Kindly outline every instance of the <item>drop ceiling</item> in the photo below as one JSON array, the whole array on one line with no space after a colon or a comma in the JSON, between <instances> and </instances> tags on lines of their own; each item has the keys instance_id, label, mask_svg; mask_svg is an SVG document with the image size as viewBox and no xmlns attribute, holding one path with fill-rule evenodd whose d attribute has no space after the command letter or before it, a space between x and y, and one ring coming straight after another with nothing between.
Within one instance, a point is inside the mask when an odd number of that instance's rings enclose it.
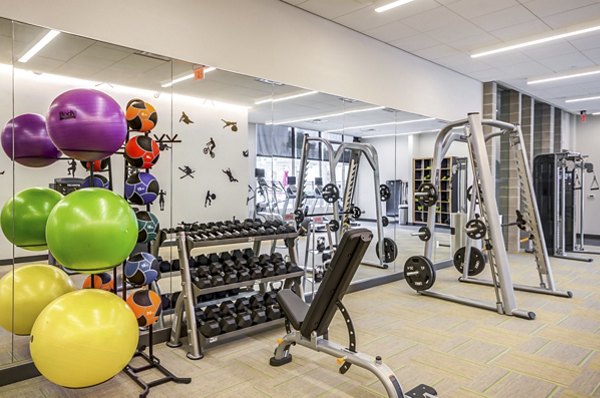
<instances>
[{"instance_id":1,"label":"drop ceiling","mask_svg":"<svg viewBox=\"0 0 600 398\"><path fill-rule=\"evenodd\" d=\"M343 133L356 136L385 135L435 129L443 125L443 121L434 120L405 124L394 123L425 118L424 116L388 109L378 109L367 112L343 114L348 111L375 107L371 104L350 100L333 95L321 93L281 102L256 105L256 101L272 98L279 98L308 91L294 86L263 81L254 77L221 70L216 70L206 74L203 80L190 79L166 88L160 86L193 71L194 65L186 62L169 59L135 50L68 34L60 34L29 61L24 64L15 61L15 67L29 70L39 73L48 73L100 82L139 88L156 92L171 92L249 107L249 121L254 123L281 122L302 119L308 119L284 124L294 127L320 131L348 129ZM0 63L10 64L12 57L11 47L14 46L14 58L17 59L46 34L49 30L15 22L13 41L11 22L0 18Z\"/></svg>"},{"instance_id":2,"label":"drop ceiling","mask_svg":"<svg viewBox=\"0 0 600 398\"><path fill-rule=\"evenodd\" d=\"M383 13L374 12L375 7L388 3L392 0L281 0L307 11L382 41L403 50L484 82L489 81L500 81L574 113L584 108L590 111L600 111L600 101L568 104L564 102L565 98L593 95L600 95L600 77L579 78L531 86L527 86L527 78L566 72L570 70L600 66L600 32L574 37L523 49L477 59L470 58L470 54L477 50L528 37L600 19L600 1L596 0L417 0Z\"/></svg>"}]
</instances>

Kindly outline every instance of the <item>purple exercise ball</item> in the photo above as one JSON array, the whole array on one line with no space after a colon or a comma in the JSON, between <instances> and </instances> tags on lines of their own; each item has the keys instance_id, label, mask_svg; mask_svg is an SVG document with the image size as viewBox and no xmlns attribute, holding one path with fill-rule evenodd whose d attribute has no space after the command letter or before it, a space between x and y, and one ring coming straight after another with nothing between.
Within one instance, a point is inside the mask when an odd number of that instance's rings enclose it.
<instances>
[{"instance_id":1,"label":"purple exercise ball","mask_svg":"<svg viewBox=\"0 0 600 398\"><path fill-rule=\"evenodd\" d=\"M14 132L14 161L25 166L32 167L43 167L52 164L58 160L61 154L51 140L46 129L46 123L43 115L28 113L24 113L8 121L3 130L0 137L3 150L9 158L13 159L13 130Z\"/></svg>"},{"instance_id":2,"label":"purple exercise ball","mask_svg":"<svg viewBox=\"0 0 600 398\"><path fill-rule=\"evenodd\" d=\"M125 140L127 132L127 124L124 114L119 105L112 97L100 91L91 89L72 89L61 94L52 101L47 114L47 126L50 137L57 147L68 156L83 161L91 161L103 159L109 157L119 149Z\"/></svg>"}]
</instances>

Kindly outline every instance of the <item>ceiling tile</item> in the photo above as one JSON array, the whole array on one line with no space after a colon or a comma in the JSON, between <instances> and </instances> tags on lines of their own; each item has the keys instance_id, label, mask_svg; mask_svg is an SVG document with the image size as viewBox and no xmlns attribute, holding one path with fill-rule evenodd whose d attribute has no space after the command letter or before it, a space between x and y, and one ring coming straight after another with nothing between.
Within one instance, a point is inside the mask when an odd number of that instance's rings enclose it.
<instances>
[{"instance_id":1,"label":"ceiling tile","mask_svg":"<svg viewBox=\"0 0 600 398\"><path fill-rule=\"evenodd\" d=\"M596 65L581 53L577 52L566 55L559 55L551 57L537 60L539 63L551 69L555 72L564 72L570 69L590 67Z\"/></svg>"},{"instance_id":2,"label":"ceiling tile","mask_svg":"<svg viewBox=\"0 0 600 398\"><path fill-rule=\"evenodd\" d=\"M514 6L518 4L516 0L496 0L492 1L470 0L461 0L447 5L448 8L460 15L466 18L472 18L480 16Z\"/></svg>"},{"instance_id":3,"label":"ceiling tile","mask_svg":"<svg viewBox=\"0 0 600 398\"><path fill-rule=\"evenodd\" d=\"M365 34L380 40L387 42L389 42L418 34L418 31L398 21L396 21L391 23L378 27L374 29L365 31Z\"/></svg>"},{"instance_id":4,"label":"ceiling tile","mask_svg":"<svg viewBox=\"0 0 600 398\"><path fill-rule=\"evenodd\" d=\"M416 51L413 53L426 59L436 60L443 57L447 57L455 55L462 53L461 52L453 48L443 44Z\"/></svg>"},{"instance_id":5,"label":"ceiling tile","mask_svg":"<svg viewBox=\"0 0 600 398\"><path fill-rule=\"evenodd\" d=\"M67 61L77 55L95 42L89 39L71 35L60 35L55 39L53 40L38 53L38 55L62 61Z\"/></svg>"},{"instance_id":6,"label":"ceiling tile","mask_svg":"<svg viewBox=\"0 0 600 398\"><path fill-rule=\"evenodd\" d=\"M484 29L488 31L491 31L504 28L522 23L536 20L538 18L521 5L520 5L494 12L478 17L472 19L472 22Z\"/></svg>"},{"instance_id":7,"label":"ceiling tile","mask_svg":"<svg viewBox=\"0 0 600 398\"><path fill-rule=\"evenodd\" d=\"M84 50L81 54L82 55L93 57L102 58L114 61L118 61L126 57L134 52L134 50L126 49L122 47L116 46L109 47L107 46L101 46L95 43Z\"/></svg>"},{"instance_id":8,"label":"ceiling tile","mask_svg":"<svg viewBox=\"0 0 600 398\"><path fill-rule=\"evenodd\" d=\"M306 2L308 0L281 0L284 1L286 3L288 3L294 5L299 5Z\"/></svg>"},{"instance_id":9,"label":"ceiling tile","mask_svg":"<svg viewBox=\"0 0 600 398\"><path fill-rule=\"evenodd\" d=\"M600 3L596 2L597 3L587 6L564 11L542 18L544 22L551 26L552 28L557 29L568 27L574 25L596 18L600 15Z\"/></svg>"},{"instance_id":10,"label":"ceiling tile","mask_svg":"<svg viewBox=\"0 0 600 398\"><path fill-rule=\"evenodd\" d=\"M584 54L589 58L596 62L598 64L600 64L600 48L598 48L594 49L586 50Z\"/></svg>"},{"instance_id":11,"label":"ceiling tile","mask_svg":"<svg viewBox=\"0 0 600 398\"><path fill-rule=\"evenodd\" d=\"M486 32L475 25L465 20L459 24L444 24L444 26L440 28L427 32L428 35L442 42L446 43L456 41L470 37L486 35Z\"/></svg>"},{"instance_id":12,"label":"ceiling tile","mask_svg":"<svg viewBox=\"0 0 600 398\"><path fill-rule=\"evenodd\" d=\"M354 0L329 0L325 1L319 0L309 0L298 5L303 9L321 16L328 19L333 19L344 15L351 12L368 6ZM370 7L372 12L373 7Z\"/></svg>"},{"instance_id":13,"label":"ceiling tile","mask_svg":"<svg viewBox=\"0 0 600 398\"><path fill-rule=\"evenodd\" d=\"M444 7L438 7L427 11L401 20L403 23L419 31L424 32L432 31L444 27L453 27L459 30L461 25L467 23L465 19L461 17Z\"/></svg>"},{"instance_id":14,"label":"ceiling tile","mask_svg":"<svg viewBox=\"0 0 600 398\"><path fill-rule=\"evenodd\" d=\"M536 19L527 22L515 24L504 28L492 30L490 32L492 35L504 41L508 41L525 38L529 36L551 31L551 29L544 23L540 20Z\"/></svg>"},{"instance_id":15,"label":"ceiling tile","mask_svg":"<svg viewBox=\"0 0 600 398\"><path fill-rule=\"evenodd\" d=\"M30 69L36 71L53 72L59 67L64 64L64 62L50 58L39 56L35 56L28 61L26 65L27 69Z\"/></svg>"},{"instance_id":16,"label":"ceiling tile","mask_svg":"<svg viewBox=\"0 0 600 398\"><path fill-rule=\"evenodd\" d=\"M451 69L458 71L462 73L469 73L477 71L487 70L495 66L478 60L474 60L470 58L467 54L459 54L451 56L440 58L436 60L436 63L449 67Z\"/></svg>"},{"instance_id":17,"label":"ceiling tile","mask_svg":"<svg viewBox=\"0 0 600 398\"><path fill-rule=\"evenodd\" d=\"M573 38L568 41L576 48L585 52L586 50L600 48L600 34L591 34L589 35L581 36L578 38Z\"/></svg>"},{"instance_id":18,"label":"ceiling tile","mask_svg":"<svg viewBox=\"0 0 600 398\"><path fill-rule=\"evenodd\" d=\"M501 42L489 33L482 32L481 34L476 35L467 37L457 40L448 42L450 43L448 44L455 48L469 53L475 50L495 45Z\"/></svg>"},{"instance_id":19,"label":"ceiling tile","mask_svg":"<svg viewBox=\"0 0 600 398\"><path fill-rule=\"evenodd\" d=\"M526 48L521 51L533 59L542 59L557 56L561 56L568 57L570 54L579 52L567 41L560 40L555 42L548 43L541 45L533 46Z\"/></svg>"},{"instance_id":20,"label":"ceiling tile","mask_svg":"<svg viewBox=\"0 0 600 398\"><path fill-rule=\"evenodd\" d=\"M438 41L432 38L425 34L420 34L412 36L397 40L389 43L393 45L406 51L412 52L418 50L431 47L440 44Z\"/></svg>"},{"instance_id":21,"label":"ceiling tile","mask_svg":"<svg viewBox=\"0 0 600 398\"><path fill-rule=\"evenodd\" d=\"M593 4L598 3L598 0L535 0L527 3L527 8L540 17L545 17L551 15L568 11L577 8Z\"/></svg>"}]
</instances>

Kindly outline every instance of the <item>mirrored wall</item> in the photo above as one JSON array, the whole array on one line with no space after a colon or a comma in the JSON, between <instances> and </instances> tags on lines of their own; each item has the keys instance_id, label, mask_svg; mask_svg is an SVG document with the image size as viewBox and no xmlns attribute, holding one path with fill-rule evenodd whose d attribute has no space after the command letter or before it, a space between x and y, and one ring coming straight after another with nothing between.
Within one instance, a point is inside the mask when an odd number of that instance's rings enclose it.
<instances>
[{"instance_id":1,"label":"mirrored wall","mask_svg":"<svg viewBox=\"0 0 600 398\"><path fill-rule=\"evenodd\" d=\"M53 254L48 252L49 214L57 202L86 186L106 188L125 198L138 213L139 232L133 253L149 251L159 255L160 278L151 286L161 296L163 312L157 328L170 327L174 305L181 290L181 267L172 234L190 225L231 220L279 220L299 227L301 234L297 241L298 265L307 272L304 287L309 294L317 289L341 230L361 227L373 230L374 238L354 281L375 279L402 272L406 258L423 253L423 242L413 234L426 222L425 209L413 199L413 189L431 177L427 175L436 134L444 121L322 92L191 63L0 18L0 84L3 92L0 119L3 125L0 173L3 236L0 240L0 278L32 263L57 265L70 261L63 251L90 255L79 237L94 230L97 241L121 242L103 222L94 227L95 212L81 229L58 229L51 238L62 238ZM0 366L30 359L28 330L16 330L20 318L31 317L24 297L15 273L15 279L0 285L0 311L12 315L0 327ZM96 116L108 122L113 104L133 122L141 108L151 116L144 135L129 129L126 137L103 136L96 145L105 148L101 154L81 153L92 140L93 124L73 130L67 138L52 132L52 122ZM436 217L439 227L434 261L450 260L450 215L460 205L452 193L457 161L467 153L458 147L446 164L447 179ZM145 154L138 159L125 159L125 142L146 135L155 141L159 152L136 141ZM64 267L70 281L64 289L81 289L91 271ZM142 227L155 221L160 224L159 245L149 246L153 236L142 236ZM245 244L201 248L193 253L195 257L249 246ZM85 104L75 112L52 113L55 106L81 101ZM262 253L276 251L288 255L282 240L261 246ZM116 276L116 286L122 284L120 270L94 268ZM42 49L31 56L32 47L46 37L49 41ZM76 159L105 158L96 164ZM77 89L94 98L80 100ZM88 102L105 104L98 108L86 108ZM107 252L120 250L115 242ZM154 216L139 216L144 210ZM32 227L41 225L36 236ZM380 201L377 193L388 198Z\"/></svg>"}]
</instances>

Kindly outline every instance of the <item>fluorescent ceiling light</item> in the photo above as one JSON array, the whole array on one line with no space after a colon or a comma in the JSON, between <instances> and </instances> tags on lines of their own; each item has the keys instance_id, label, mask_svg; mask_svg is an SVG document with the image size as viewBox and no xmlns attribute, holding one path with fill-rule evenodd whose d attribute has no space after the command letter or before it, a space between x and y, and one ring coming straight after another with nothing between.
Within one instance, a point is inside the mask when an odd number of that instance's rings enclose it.
<instances>
[{"instance_id":1,"label":"fluorescent ceiling light","mask_svg":"<svg viewBox=\"0 0 600 398\"><path fill-rule=\"evenodd\" d=\"M600 115L600 112L595 112L591 114L595 116L597 115Z\"/></svg>"},{"instance_id":2,"label":"fluorescent ceiling light","mask_svg":"<svg viewBox=\"0 0 600 398\"><path fill-rule=\"evenodd\" d=\"M399 1L394 1L387 4L379 7L375 9L376 12L381 13L400 6L411 2L415 0L397 0Z\"/></svg>"},{"instance_id":3,"label":"fluorescent ceiling light","mask_svg":"<svg viewBox=\"0 0 600 398\"><path fill-rule=\"evenodd\" d=\"M343 131L362 129L376 127L395 125L400 125L413 123L418 122L437 120L434 118L424 118L422 119L418 119L402 121L398 121L381 123L365 125L356 126L352 126L336 129L326 130L322 132L329 133Z\"/></svg>"},{"instance_id":4,"label":"fluorescent ceiling light","mask_svg":"<svg viewBox=\"0 0 600 398\"><path fill-rule=\"evenodd\" d=\"M535 78L531 80L528 80L527 84L529 85L550 82L563 80L568 79L588 76L600 74L600 68L594 68L596 69L579 70L578 72L574 72L563 74L558 74L546 77Z\"/></svg>"},{"instance_id":5,"label":"fluorescent ceiling light","mask_svg":"<svg viewBox=\"0 0 600 398\"><path fill-rule=\"evenodd\" d=\"M42 49L48 44L57 36L59 35L60 31L56 30L50 30L44 37L29 49L22 57L18 59L18 62L25 63L27 62Z\"/></svg>"},{"instance_id":6,"label":"fluorescent ceiling light","mask_svg":"<svg viewBox=\"0 0 600 398\"><path fill-rule=\"evenodd\" d=\"M357 109L347 111L343 112L307 117L299 119L294 119L272 122L266 122L265 125L285 125L289 124L315 120L316 119L324 119L343 116L350 114L366 112L384 109L386 107L380 106L376 107L373 107Z\"/></svg>"},{"instance_id":7,"label":"fluorescent ceiling light","mask_svg":"<svg viewBox=\"0 0 600 398\"><path fill-rule=\"evenodd\" d=\"M180 77L175 79L170 82L162 84L161 87L166 88L178 83L191 79L194 77L194 73L189 73L191 74L184 75ZM206 67L204 70L204 74L206 74L215 70L217 69L214 67Z\"/></svg>"},{"instance_id":8,"label":"fluorescent ceiling light","mask_svg":"<svg viewBox=\"0 0 600 398\"><path fill-rule=\"evenodd\" d=\"M387 137L398 136L411 135L425 133L431 133L438 132L441 130L439 129L435 129L431 130L413 131L410 132L398 133L383 134L375 135L367 135L360 137L365 139L374 138L378 138Z\"/></svg>"},{"instance_id":9,"label":"fluorescent ceiling light","mask_svg":"<svg viewBox=\"0 0 600 398\"><path fill-rule=\"evenodd\" d=\"M557 40L593 32L600 30L600 25L597 25L581 29L573 30L562 30L563 33L554 34L549 36L542 37L537 39L519 42L514 44L472 54L470 58L477 58L523 48L539 44L541 44Z\"/></svg>"},{"instance_id":10,"label":"fluorescent ceiling light","mask_svg":"<svg viewBox=\"0 0 600 398\"><path fill-rule=\"evenodd\" d=\"M569 103L570 103L595 100L600 100L600 96L593 96L591 97L585 97L569 99L564 102Z\"/></svg>"},{"instance_id":11,"label":"fluorescent ceiling light","mask_svg":"<svg viewBox=\"0 0 600 398\"><path fill-rule=\"evenodd\" d=\"M303 97L316 94L319 92L317 91L308 91L310 92L305 92L297 94L282 97L276 98L272 98L256 101L255 104L258 105L266 103L275 103L289 100Z\"/></svg>"}]
</instances>

